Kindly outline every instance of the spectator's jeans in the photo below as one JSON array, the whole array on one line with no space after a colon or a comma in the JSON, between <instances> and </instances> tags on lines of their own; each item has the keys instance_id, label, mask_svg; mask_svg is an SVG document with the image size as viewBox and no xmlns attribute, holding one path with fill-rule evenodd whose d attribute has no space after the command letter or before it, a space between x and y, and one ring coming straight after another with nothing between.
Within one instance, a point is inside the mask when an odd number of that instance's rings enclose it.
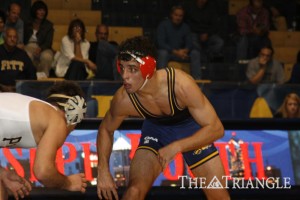
<instances>
[{"instance_id":1,"label":"spectator's jeans","mask_svg":"<svg viewBox=\"0 0 300 200\"><path fill-rule=\"evenodd\" d=\"M220 56L222 53L224 42L222 38L216 34L209 36L208 40L204 42L200 42L200 38L199 34L193 33L192 35L192 39L194 47L200 51L202 56L204 53L208 58L212 58L215 56ZM203 56L202 58L204 58Z\"/></svg>"},{"instance_id":2,"label":"spectator's jeans","mask_svg":"<svg viewBox=\"0 0 300 200\"><path fill-rule=\"evenodd\" d=\"M169 51L163 49L159 49L157 52L157 68L160 69L166 67L167 67L169 61L188 62L190 62L190 68L191 74L193 77L193 78L197 80L201 79L201 68L200 55L200 51L194 49L189 52L189 55L190 59L184 60L177 57L170 52L167 52Z\"/></svg>"},{"instance_id":3,"label":"spectator's jeans","mask_svg":"<svg viewBox=\"0 0 300 200\"><path fill-rule=\"evenodd\" d=\"M237 48L236 57L237 61L242 60L248 60L257 57L262 47L268 45L270 46L271 45L271 41L270 40L267 36L247 35L242 35L244 36L240 36L237 43Z\"/></svg>"},{"instance_id":4,"label":"spectator's jeans","mask_svg":"<svg viewBox=\"0 0 300 200\"><path fill-rule=\"evenodd\" d=\"M67 80L86 80L88 74L86 70L85 64L82 62L74 60L71 60L71 62L66 73L64 77Z\"/></svg>"}]
</instances>

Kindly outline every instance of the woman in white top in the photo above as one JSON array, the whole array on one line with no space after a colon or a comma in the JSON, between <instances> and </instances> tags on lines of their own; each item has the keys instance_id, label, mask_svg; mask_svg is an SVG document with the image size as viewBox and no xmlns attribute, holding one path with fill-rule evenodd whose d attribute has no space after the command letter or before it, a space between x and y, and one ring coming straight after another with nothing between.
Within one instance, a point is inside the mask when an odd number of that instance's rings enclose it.
<instances>
[{"instance_id":1,"label":"woman in white top","mask_svg":"<svg viewBox=\"0 0 300 200\"><path fill-rule=\"evenodd\" d=\"M75 19L71 21L68 30L68 34L63 37L61 45L60 53L58 57L55 72L58 77L63 77L69 80L85 80L88 76L88 71L96 71L96 64L89 60L88 55L90 44L85 38L85 33L86 31L84 23L79 19Z\"/></svg>"}]
</instances>

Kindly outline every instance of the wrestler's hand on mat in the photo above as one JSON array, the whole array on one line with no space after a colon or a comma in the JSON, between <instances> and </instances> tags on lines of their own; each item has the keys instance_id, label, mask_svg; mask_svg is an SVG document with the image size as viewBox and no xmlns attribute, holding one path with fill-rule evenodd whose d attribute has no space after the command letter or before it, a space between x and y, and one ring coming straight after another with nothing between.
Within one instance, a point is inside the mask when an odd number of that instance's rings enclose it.
<instances>
[{"instance_id":1,"label":"wrestler's hand on mat","mask_svg":"<svg viewBox=\"0 0 300 200\"><path fill-rule=\"evenodd\" d=\"M69 191L79 191L83 193L86 191L87 183L87 181L84 174L82 173L78 173L80 174L74 174L66 177L68 178L68 184L63 188Z\"/></svg>"},{"instance_id":2,"label":"wrestler's hand on mat","mask_svg":"<svg viewBox=\"0 0 300 200\"><path fill-rule=\"evenodd\" d=\"M32 189L30 182L16 174L14 171L7 170L3 170L0 174L1 174L1 180L4 185L4 186L8 191L9 194L13 195L16 200L18 200L20 196L20 198L24 198L26 196L24 195L29 195L29 193Z\"/></svg>"},{"instance_id":3,"label":"wrestler's hand on mat","mask_svg":"<svg viewBox=\"0 0 300 200\"><path fill-rule=\"evenodd\" d=\"M111 200L114 199L118 200L117 186L116 185L109 171L105 170L100 170L99 172L98 170L97 187L97 192L99 199Z\"/></svg>"},{"instance_id":4,"label":"wrestler's hand on mat","mask_svg":"<svg viewBox=\"0 0 300 200\"><path fill-rule=\"evenodd\" d=\"M177 145L174 143L172 143L168 145L160 149L159 148L158 155L158 160L162 168L162 171L164 171L168 164L173 160L176 155L176 154L180 152Z\"/></svg>"}]
</instances>

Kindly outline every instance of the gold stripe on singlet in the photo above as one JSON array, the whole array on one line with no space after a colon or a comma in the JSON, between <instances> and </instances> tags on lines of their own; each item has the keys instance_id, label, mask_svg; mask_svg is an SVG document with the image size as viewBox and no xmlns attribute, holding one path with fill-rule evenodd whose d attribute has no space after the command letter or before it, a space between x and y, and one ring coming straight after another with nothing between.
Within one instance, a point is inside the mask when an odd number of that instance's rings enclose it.
<instances>
[{"instance_id":1,"label":"gold stripe on singlet","mask_svg":"<svg viewBox=\"0 0 300 200\"><path fill-rule=\"evenodd\" d=\"M134 106L140 115L144 118L145 118L144 114L143 113L139 108L139 106L138 106L136 101L135 100L133 96L133 94L128 94L130 98L130 99L132 102Z\"/></svg>"},{"instance_id":2,"label":"gold stripe on singlet","mask_svg":"<svg viewBox=\"0 0 300 200\"><path fill-rule=\"evenodd\" d=\"M173 87L175 77L174 70L173 68L166 68L167 73L168 87L168 96L170 107L171 112L171 116L175 115L174 114L174 107L172 98L173 96L173 92L172 85Z\"/></svg>"},{"instance_id":3,"label":"gold stripe on singlet","mask_svg":"<svg viewBox=\"0 0 300 200\"><path fill-rule=\"evenodd\" d=\"M158 117L158 116L151 113L143 107L143 106L138 99L136 95L137 94L132 94L133 99L136 103L140 110L141 110L147 115L153 117Z\"/></svg>"}]
</instances>

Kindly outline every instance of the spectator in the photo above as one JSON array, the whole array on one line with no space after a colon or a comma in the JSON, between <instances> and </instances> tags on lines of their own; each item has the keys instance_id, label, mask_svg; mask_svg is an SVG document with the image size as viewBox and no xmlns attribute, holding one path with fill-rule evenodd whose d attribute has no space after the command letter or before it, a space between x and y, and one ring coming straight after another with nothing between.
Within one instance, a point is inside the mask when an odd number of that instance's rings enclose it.
<instances>
[{"instance_id":1,"label":"spectator","mask_svg":"<svg viewBox=\"0 0 300 200\"><path fill-rule=\"evenodd\" d=\"M36 71L34 66L32 62L27 54L24 50L18 48L17 45L18 37L16 29L12 28L7 28L5 31L4 44L0 45L0 61L1 65L0 74L0 84L10 87L13 92L16 80L21 79L36 80Z\"/></svg>"},{"instance_id":2,"label":"spectator","mask_svg":"<svg viewBox=\"0 0 300 200\"><path fill-rule=\"evenodd\" d=\"M0 45L4 43L3 35L4 33L4 25L6 20L6 16L4 12L1 10L0 11Z\"/></svg>"},{"instance_id":3,"label":"spectator","mask_svg":"<svg viewBox=\"0 0 300 200\"><path fill-rule=\"evenodd\" d=\"M88 55L90 44L85 38L85 33L86 31L84 23L79 19L75 19L70 22L67 35L62 38L61 47L60 51L57 57L57 62L55 72L58 77L63 77L69 80L83 80L87 79L89 74L91 70L96 71L96 64L89 60Z\"/></svg>"},{"instance_id":4,"label":"spectator","mask_svg":"<svg viewBox=\"0 0 300 200\"><path fill-rule=\"evenodd\" d=\"M18 34L18 42L17 46L20 48L24 48L24 42L23 38L24 32L24 23L22 19L20 17L21 10L21 6L18 3L14 2L9 5L7 13L7 17L5 25L5 28L11 27L16 29Z\"/></svg>"},{"instance_id":5,"label":"spectator","mask_svg":"<svg viewBox=\"0 0 300 200\"><path fill-rule=\"evenodd\" d=\"M24 31L24 39L25 49L27 53L35 65L38 72L43 72L42 76L47 77L49 76L49 72L53 61L53 57L52 44L54 32L53 24L47 19L48 9L46 4L42 1L35 1L31 8L31 19L26 25Z\"/></svg>"},{"instance_id":6,"label":"spectator","mask_svg":"<svg viewBox=\"0 0 300 200\"><path fill-rule=\"evenodd\" d=\"M283 103L278 110L277 113L275 113L274 117L279 118L299 118L300 116L300 110L299 105L300 107L300 100L299 96L295 93L289 93L285 98Z\"/></svg>"},{"instance_id":7,"label":"spectator","mask_svg":"<svg viewBox=\"0 0 300 200\"><path fill-rule=\"evenodd\" d=\"M248 64L247 69L246 75L248 79L252 84L267 83L275 83L280 84L284 83L284 79L285 80L283 67L280 62L274 59L273 60L273 55L274 51L272 47L268 46L265 46L261 48L259 55L255 58L251 59Z\"/></svg>"},{"instance_id":8,"label":"spectator","mask_svg":"<svg viewBox=\"0 0 300 200\"><path fill-rule=\"evenodd\" d=\"M32 3L36 0L32 1L34 0L2 0L0 4L0 9L5 10L7 10L11 3L18 3L22 9L21 11L20 18L25 21L27 21L30 15L30 11L31 3Z\"/></svg>"},{"instance_id":9,"label":"spectator","mask_svg":"<svg viewBox=\"0 0 300 200\"><path fill-rule=\"evenodd\" d=\"M249 5L243 8L237 13L236 18L237 16L238 36L239 34L237 45L237 54L236 52L237 61L251 59L257 56L262 46L267 46L265 45L271 46L271 42L268 37L268 33L270 26L269 18L269 14L267 10L263 6L263 0L249 0Z\"/></svg>"},{"instance_id":10,"label":"spectator","mask_svg":"<svg viewBox=\"0 0 300 200\"><path fill-rule=\"evenodd\" d=\"M291 72L291 77L288 83L295 84L299 84L300 82L300 51L298 51L297 58L297 60L293 67L292 74Z\"/></svg>"},{"instance_id":11,"label":"spectator","mask_svg":"<svg viewBox=\"0 0 300 200\"><path fill-rule=\"evenodd\" d=\"M191 32L189 26L185 23L183 21L184 14L184 10L182 6L175 6L171 8L170 18L165 20L160 23L157 29L157 43L158 47L157 56L157 68L160 69L166 67L169 61L173 60L181 62L191 62L191 75L196 79L201 79L201 73L200 52L193 48L191 37Z\"/></svg>"},{"instance_id":12,"label":"spectator","mask_svg":"<svg viewBox=\"0 0 300 200\"><path fill-rule=\"evenodd\" d=\"M95 36L97 41L93 42L91 42L91 45L89 51L89 59L94 63L96 63L97 69L96 73L94 78L100 80L117 80L119 76L116 69L116 60L115 60L117 52L117 46L112 44L113 43L108 42L109 30L108 26L103 24L99 24L96 28Z\"/></svg>"},{"instance_id":13,"label":"spectator","mask_svg":"<svg viewBox=\"0 0 300 200\"><path fill-rule=\"evenodd\" d=\"M213 1L205 0L195 0L187 6L186 15L186 19L193 33L193 43L197 48L197 49L201 50L201 55L206 55L207 59L211 59L223 57L222 52L223 47L224 43L223 39L217 34L218 30L217 24L218 20L218 16L216 7ZM204 58L205 60L205 56L201 56L203 62Z\"/></svg>"}]
</instances>

